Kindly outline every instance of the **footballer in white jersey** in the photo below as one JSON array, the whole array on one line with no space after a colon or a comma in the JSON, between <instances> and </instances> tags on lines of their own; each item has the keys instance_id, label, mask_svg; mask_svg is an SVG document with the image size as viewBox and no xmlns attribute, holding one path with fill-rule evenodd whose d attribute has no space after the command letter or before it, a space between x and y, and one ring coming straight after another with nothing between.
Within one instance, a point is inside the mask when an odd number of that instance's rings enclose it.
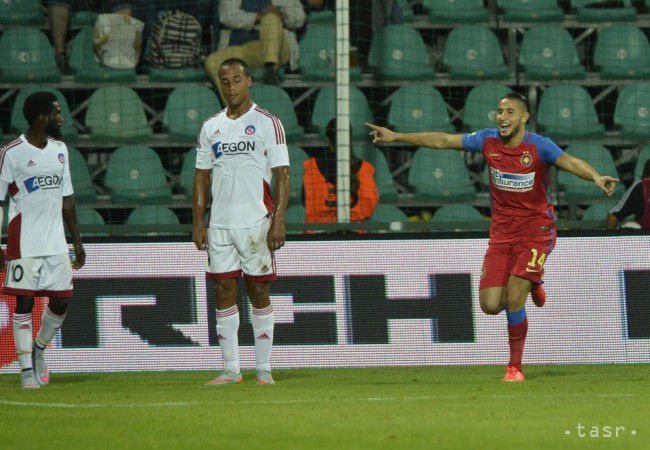
<instances>
[{"instance_id":1,"label":"footballer in white jersey","mask_svg":"<svg viewBox=\"0 0 650 450\"><path fill-rule=\"evenodd\" d=\"M251 322L255 339L257 383L266 385L273 384L270 359L274 332L274 318L269 285L276 277L274 252L284 246L286 237L284 221L289 195L289 161L283 126L279 119L253 102L249 91L253 81L245 60L230 58L221 63L219 70L219 89L227 108L205 121L199 135L192 201L193 221L192 239L198 250L208 250L207 277L215 282L217 337L224 360L224 371L208 384L218 386L242 383L243 379L240 372L238 339L239 313L237 302L237 278L243 275L252 312ZM204 215L211 196L212 200L209 228L204 224ZM271 176L276 177L273 194L271 188Z\"/></svg>"},{"instance_id":2,"label":"footballer in white jersey","mask_svg":"<svg viewBox=\"0 0 650 450\"><path fill-rule=\"evenodd\" d=\"M244 114L235 120L229 118L225 109L204 122L199 137L197 152L196 169L212 169L212 185L211 192L213 200L209 226L213 228L249 228L260 224L272 213L273 203L271 192L271 168L290 165L283 126L277 117L253 103L252 107Z\"/></svg>"},{"instance_id":3,"label":"footballer in white jersey","mask_svg":"<svg viewBox=\"0 0 650 450\"><path fill-rule=\"evenodd\" d=\"M7 254L0 252L0 269L6 270L2 293L16 296L16 305L12 318L13 333L21 374L21 386L27 390L49 385L50 374L45 361L45 350L60 328L65 319L69 300L73 293L71 270L83 267L86 257L78 227L66 145L55 138L60 138L63 120L57 98L51 91L41 91L30 94L24 101L23 114L29 126L23 135L0 150L0 200L10 195ZM33 341L33 322L32 313L36 296L47 296L49 300L42 317L40 328ZM75 260L70 261L64 228L65 223L72 237ZM0 207L0 221L5 212Z\"/></svg>"}]
</instances>

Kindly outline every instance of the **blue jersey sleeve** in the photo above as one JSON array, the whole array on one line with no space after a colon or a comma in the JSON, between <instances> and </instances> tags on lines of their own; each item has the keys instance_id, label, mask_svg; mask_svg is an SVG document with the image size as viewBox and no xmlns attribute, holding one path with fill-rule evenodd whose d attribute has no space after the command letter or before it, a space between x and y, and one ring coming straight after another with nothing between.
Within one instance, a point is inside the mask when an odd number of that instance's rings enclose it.
<instances>
[{"instance_id":1,"label":"blue jersey sleeve","mask_svg":"<svg viewBox=\"0 0 650 450\"><path fill-rule=\"evenodd\" d=\"M558 157L562 155L565 152L560 148L550 139L539 135L533 134L531 138L531 142L537 146L539 156L545 164L549 165L554 165Z\"/></svg>"},{"instance_id":2,"label":"blue jersey sleeve","mask_svg":"<svg viewBox=\"0 0 650 450\"><path fill-rule=\"evenodd\" d=\"M486 139L490 137L495 137L498 133L498 129L484 129L472 133L464 134L462 137L462 144L465 150L472 152L482 152L483 146Z\"/></svg>"}]
</instances>

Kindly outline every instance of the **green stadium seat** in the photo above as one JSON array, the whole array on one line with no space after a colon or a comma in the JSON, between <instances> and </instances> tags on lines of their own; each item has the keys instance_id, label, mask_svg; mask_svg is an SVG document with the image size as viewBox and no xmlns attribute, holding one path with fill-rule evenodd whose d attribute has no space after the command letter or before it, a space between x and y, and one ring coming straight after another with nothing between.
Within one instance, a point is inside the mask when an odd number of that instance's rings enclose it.
<instances>
[{"instance_id":1,"label":"green stadium seat","mask_svg":"<svg viewBox=\"0 0 650 450\"><path fill-rule=\"evenodd\" d=\"M497 0L497 6L503 10L503 16L506 21L511 22L561 22L564 18L564 12L556 0Z\"/></svg>"},{"instance_id":2,"label":"green stadium seat","mask_svg":"<svg viewBox=\"0 0 650 450\"><path fill-rule=\"evenodd\" d=\"M160 158L154 150L146 146L128 145L116 149L111 155L108 161L104 180L104 184L110 193L112 201L116 203L172 202L172 190L168 183L166 175Z\"/></svg>"},{"instance_id":3,"label":"green stadium seat","mask_svg":"<svg viewBox=\"0 0 650 450\"><path fill-rule=\"evenodd\" d=\"M634 175L634 180L641 180L645 163L650 157L650 145L646 145L640 151L636 161Z\"/></svg>"},{"instance_id":4,"label":"green stadium seat","mask_svg":"<svg viewBox=\"0 0 650 450\"><path fill-rule=\"evenodd\" d=\"M105 221L99 212L90 206L82 205L76 205L76 215L78 224L82 230L82 235L85 237L104 237L110 235L106 232L97 232L93 231L91 232L83 230L83 225L100 226L105 225Z\"/></svg>"},{"instance_id":5,"label":"green stadium seat","mask_svg":"<svg viewBox=\"0 0 650 450\"><path fill-rule=\"evenodd\" d=\"M599 121L591 96L583 86L563 84L549 86L541 97L538 110L538 124L541 132L553 138L563 139L602 138L605 134L605 128Z\"/></svg>"},{"instance_id":6,"label":"green stadium seat","mask_svg":"<svg viewBox=\"0 0 650 450\"><path fill-rule=\"evenodd\" d=\"M306 214L305 207L300 204L289 205L286 211L285 218L285 223L288 225L304 225L306 222ZM288 230L286 234L300 234L303 232L300 230Z\"/></svg>"},{"instance_id":7,"label":"green stadium seat","mask_svg":"<svg viewBox=\"0 0 650 450\"><path fill-rule=\"evenodd\" d=\"M397 189L393 181L392 174L385 156L381 150L370 143L366 142L355 142L353 145L354 152L358 157L367 161L373 165L375 169L374 178L378 188L379 194L379 203L392 203L398 201L398 194Z\"/></svg>"},{"instance_id":8,"label":"green stadium seat","mask_svg":"<svg viewBox=\"0 0 650 450\"><path fill-rule=\"evenodd\" d=\"M378 204L373 214L369 220L371 222L408 222L408 216L398 207L394 205L384 204Z\"/></svg>"},{"instance_id":9,"label":"green stadium seat","mask_svg":"<svg viewBox=\"0 0 650 450\"><path fill-rule=\"evenodd\" d=\"M112 82L132 83L136 81L136 69L115 69L101 66L96 56L93 43L93 28L82 28L73 39L69 62L71 71L74 77L75 81L83 83Z\"/></svg>"},{"instance_id":10,"label":"green stadium seat","mask_svg":"<svg viewBox=\"0 0 650 450\"><path fill-rule=\"evenodd\" d=\"M496 127L496 110L499 102L502 97L513 90L504 85L498 84L482 84L472 88L467 97L463 109L463 126L466 131L475 131L486 128L492 128Z\"/></svg>"},{"instance_id":11,"label":"green stadium seat","mask_svg":"<svg viewBox=\"0 0 650 450\"><path fill-rule=\"evenodd\" d=\"M183 190L187 199L191 199L193 194L193 185L195 173L196 158L197 154L196 148L190 148L185 154L182 165L179 180L180 185Z\"/></svg>"},{"instance_id":12,"label":"green stadium seat","mask_svg":"<svg viewBox=\"0 0 650 450\"><path fill-rule=\"evenodd\" d=\"M604 0L600 2L593 0L570 0L571 9L576 13L576 19L581 22L604 22L627 21L635 21L638 17L638 13L631 0L619 0L615 3L622 3L623 6L612 7L613 1L608 6Z\"/></svg>"},{"instance_id":13,"label":"green stadium seat","mask_svg":"<svg viewBox=\"0 0 650 450\"><path fill-rule=\"evenodd\" d=\"M447 204L442 206L436 210L431 219L432 222L441 224L451 222L463 223L462 227L457 225L453 227L454 230L463 231L479 231L488 229L487 223L483 218L482 214L474 207L468 204L457 204ZM437 227L436 230L440 230L442 229Z\"/></svg>"},{"instance_id":14,"label":"green stadium seat","mask_svg":"<svg viewBox=\"0 0 650 450\"><path fill-rule=\"evenodd\" d=\"M329 9L325 9L320 11L311 11L308 16L307 19L309 25L321 25L325 24L327 25L334 26L336 21L335 12Z\"/></svg>"},{"instance_id":15,"label":"green stadium seat","mask_svg":"<svg viewBox=\"0 0 650 450\"><path fill-rule=\"evenodd\" d=\"M560 170L558 173L558 183L561 189L564 193L564 200L570 204L586 204L596 201L602 201L607 198L603 192L592 182L581 179L570 173ZM566 149L567 153L575 157L585 160L597 170L602 175L608 175L618 178L618 172L613 158L609 150L600 144L590 143L578 143L572 145ZM609 199L620 198L622 194L620 186Z\"/></svg>"},{"instance_id":16,"label":"green stadium seat","mask_svg":"<svg viewBox=\"0 0 650 450\"><path fill-rule=\"evenodd\" d=\"M506 79L510 77L510 72L505 63L502 51L497 37L489 28L473 25L462 25L455 27L449 34L443 52L443 64L448 67L450 79L480 80L489 79Z\"/></svg>"},{"instance_id":17,"label":"green stadium seat","mask_svg":"<svg viewBox=\"0 0 650 450\"><path fill-rule=\"evenodd\" d=\"M58 89L45 85L31 85L20 90L14 102L11 115L11 132L18 134L24 133L28 129L28 125L23 115L23 108L24 102L28 96L35 92L44 91L53 93L56 97L60 107L63 119L62 136L65 141L69 140L73 141L77 140L79 134L73 120L67 100L63 94Z\"/></svg>"},{"instance_id":18,"label":"green stadium seat","mask_svg":"<svg viewBox=\"0 0 650 450\"><path fill-rule=\"evenodd\" d=\"M581 218L582 221L586 221L601 222L596 226L592 229L606 229L606 222L609 211L615 204L612 202L601 202L597 203L594 203L587 207L584 212Z\"/></svg>"},{"instance_id":19,"label":"green stadium seat","mask_svg":"<svg viewBox=\"0 0 650 450\"><path fill-rule=\"evenodd\" d=\"M420 132L429 131L454 132L455 128L451 123L445 101L439 91L431 85L419 84L404 85L396 90L391 101L387 118L389 126L400 132Z\"/></svg>"},{"instance_id":20,"label":"green stadium seat","mask_svg":"<svg viewBox=\"0 0 650 450\"><path fill-rule=\"evenodd\" d=\"M598 36L595 46L594 55L594 64L600 69L600 77L604 79L650 78L650 44L646 35L638 26L630 24L617 24L603 29Z\"/></svg>"},{"instance_id":21,"label":"green stadium seat","mask_svg":"<svg viewBox=\"0 0 650 450\"><path fill-rule=\"evenodd\" d=\"M408 183L415 189L415 199L422 201L432 201L438 203L449 203L471 201L476 199L476 191L470 179L468 170L461 154L455 151L438 149L419 148L415 151L408 175Z\"/></svg>"},{"instance_id":22,"label":"green stadium seat","mask_svg":"<svg viewBox=\"0 0 650 450\"><path fill-rule=\"evenodd\" d=\"M70 20L70 25L73 27L93 27L97 19L98 13L91 11L76 11L71 15Z\"/></svg>"},{"instance_id":23,"label":"green stadium seat","mask_svg":"<svg viewBox=\"0 0 650 450\"><path fill-rule=\"evenodd\" d=\"M305 136L304 129L299 125L297 116L291 99L288 93L280 86L257 83L252 85L250 91L252 100L262 108L267 110L281 119L285 132L285 136L288 141L303 139Z\"/></svg>"},{"instance_id":24,"label":"green stadium seat","mask_svg":"<svg viewBox=\"0 0 650 450\"><path fill-rule=\"evenodd\" d=\"M331 81L335 79L336 75L335 54L336 56L336 30L334 25L322 24L308 26L305 32L299 42L299 62L301 79L305 81ZM350 80L359 80L362 76L362 72L360 67L350 67Z\"/></svg>"},{"instance_id":25,"label":"green stadium seat","mask_svg":"<svg viewBox=\"0 0 650 450\"><path fill-rule=\"evenodd\" d=\"M93 208L88 206L82 205L77 205L76 210L77 222L81 225L103 225L106 223L100 213Z\"/></svg>"},{"instance_id":26,"label":"green stadium seat","mask_svg":"<svg viewBox=\"0 0 650 450\"><path fill-rule=\"evenodd\" d=\"M217 95L207 86L195 84L182 84L177 87L169 94L163 115L163 126L172 141L182 141L197 142L201 126L205 120L215 114L222 108Z\"/></svg>"},{"instance_id":27,"label":"green stadium seat","mask_svg":"<svg viewBox=\"0 0 650 450\"><path fill-rule=\"evenodd\" d=\"M40 0L4 0L0 2L0 25L41 25L45 23L45 18Z\"/></svg>"},{"instance_id":28,"label":"green stadium seat","mask_svg":"<svg viewBox=\"0 0 650 450\"><path fill-rule=\"evenodd\" d=\"M104 220L100 213L91 207L83 205L77 205L76 210L77 222L80 227L83 237L106 237L110 234L106 231L87 231L83 226L98 226L103 227L106 225Z\"/></svg>"},{"instance_id":29,"label":"green stadium seat","mask_svg":"<svg viewBox=\"0 0 650 450\"><path fill-rule=\"evenodd\" d=\"M573 38L563 26L554 24L541 24L528 29L523 36L519 53L519 64L523 67L526 78L531 80L580 79L585 79L586 73L585 67L581 64Z\"/></svg>"},{"instance_id":30,"label":"green stadium seat","mask_svg":"<svg viewBox=\"0 0 650 450\"><path fill-rule=\"evenodd\" d=\"M53 48L44 32L40 29L24 26L18 26L7 29L0 37L0 81L4 83L31 83L60 82L61 74L57 66Z\"/></svg>"},{"instance_id":31,"label":"green stadium seat","mask_svg":"<svg viewBox=\"0 0 650 450\"><path fill-rule=\"evenodd\" d=\"M644 140L650 140L650 120L648 114L650 110L650 83L646 82L642 82L625 86L619 93L614 112L614 124L621 128L622 136L627 139Z\"/></svg>"},{"instance_id":32,"label":"green stadium seat","mask_svg":"<svg viewBox=\"0 0 650 450\"><path fill-rule=\"evenodd\" d=\"M452 23L463 23L461 24L480 22L487 22L490 17L489 11L484 5L483 0L423 0L423 6L429 10L429 21L434 24L439 23L447 24Z\"/></svg>"},{"instance_id":33,"label":"green stadium seat","mask_svg":"<svg viewBox=\"0 0 650 450\"><path fill-rule=\"evenodd\" d=\"M430 61L429 54L423 39L419 32L411 26L405 25L389 25L384 27L373 37L368 56L368 64L370 69L379 80L434 80L435 72L433 65Z\"/></svg>"},{"instance_id":34,"label":"green stadium seat","mask_svg":"<svg viewBox=\"0 0 650 450\"><path fill-rule=\"evenodd\" d=\"M143 105L137 93L131 88L123 86L107 86L96 89L88 100L88 107L86 111L85 124L92 139L100 141L145 141L152 139L153 131L147 120Z\"/></svg>"},{"instance_id":35,"label":"green stadium seat","mask_svg":"<svg viewBox=\"0 0 650 450\"><path fill-rule=\"evenodd\" d=\"M176 214L169 208L159 205L145 205L136 208L128 215L125 225L146 225L150 226L161 225L180 225L180 221ZM132 235L163 236L180 235L185 234L181 232L165 231L151 231L153 232L131 233L127 234Z\"/></svg>"},{"instance_id":36,"label":"green stadium seat","mask_svg":"<svg viewBox=\"0 0 650 450\"><path fill-rule=\"evenodd\" d=\"M350 86L350 122L354 140L361 140L368 139L368 129L365 123L372 123L374 119L367 99L365 95L358 87ZM317 96L312 110L311 123L316 129L321 139L325 139L325 133L326 127L331 119L337 117L336 102L336 87L333 85L328 85L321 88Z\"/></svg>"},{"instance_id":37,"label":"green stadium seat","mask_svg":"<svg viewBox=\"0 0 650 450\"><path fill-rule=\"evenodd\" d=\"M72 146L68 146L69 158L69 162L72 182L74 190L74 197L77 203L94 202L97 200L97 195L91 175L85 159L79 150Z\"/></svg>"}]
</instances>

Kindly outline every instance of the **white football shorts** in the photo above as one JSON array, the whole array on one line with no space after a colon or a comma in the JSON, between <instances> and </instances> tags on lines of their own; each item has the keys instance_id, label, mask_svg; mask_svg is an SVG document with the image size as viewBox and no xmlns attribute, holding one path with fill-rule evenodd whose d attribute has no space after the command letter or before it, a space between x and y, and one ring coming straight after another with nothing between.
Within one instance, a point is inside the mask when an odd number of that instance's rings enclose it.
<instances>
[{"instance_id":1,"label":"white football shorts","mask_svg":"<svg viewBox=\"0 0 650 450\"><path fill-rule=\"evenodd\" d=\"M207 277L211 279L223 279L236 278L243 274L244 278L250 281L271 281L276 279L274 254L267 246L267 235L271 221L270 216L260 225L252 228L238 229L208 228L208 260Z\"/></svg>"},{"instance_id":2,"label":"white football shorts","mask_svg":"<svg viewBox=\"0 0 650 450\"><path fill-rule=\"evenodd\" d=\"M39 257L29 257L8 261L3 293L13 295L63 297L71 297L73 292L71 261L68 253Z\"/></svg>"}]
</instances>

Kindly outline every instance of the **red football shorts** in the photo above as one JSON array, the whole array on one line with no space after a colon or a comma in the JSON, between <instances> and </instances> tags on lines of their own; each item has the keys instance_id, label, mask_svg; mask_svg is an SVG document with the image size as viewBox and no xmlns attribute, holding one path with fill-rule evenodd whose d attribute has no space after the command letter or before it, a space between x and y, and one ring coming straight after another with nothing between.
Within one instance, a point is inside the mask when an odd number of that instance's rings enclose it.
<instances>
[{"instance_id":1,"label":"red football shorts","mask_svg":"<svg viewBox=\"0 0 650 450\"><path fill-rule=\"evenodd\" d=\"M543 267L548 256L555 246L555 235L531 240L519 238L508 241L496 243L490 242L484 258L480 282L480 289L492 287L506 287L509 276L513 275L527 279L536 284L540 283L544 273Z\"/></svg>"}]
</instances>

